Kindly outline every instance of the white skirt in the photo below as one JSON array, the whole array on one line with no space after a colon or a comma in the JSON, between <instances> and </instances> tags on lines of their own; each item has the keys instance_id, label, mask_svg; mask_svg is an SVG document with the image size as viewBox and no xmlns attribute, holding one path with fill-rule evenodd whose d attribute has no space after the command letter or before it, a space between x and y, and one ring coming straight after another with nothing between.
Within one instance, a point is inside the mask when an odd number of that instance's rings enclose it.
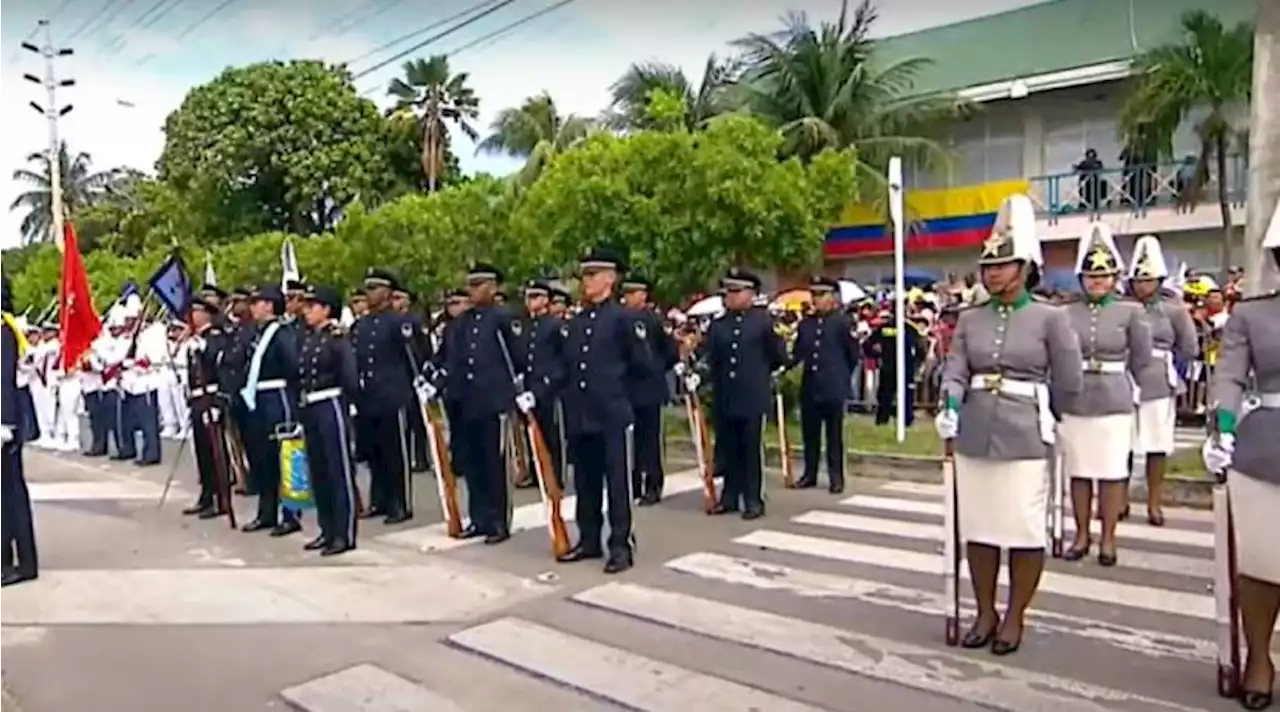
<instances>
[{"instance_id":1,"label":"white skirt","mask_svg":"<svg viewBox=\"0 0 1280 712\"><path fill-rule=\"evenodd\" d=\"M1135 421L1134 452L1144 454L1169 454L1175 452L1176 403L1173 397L1161 399L1143 402L1139 406Z\"/></svg>"},{"instance_id":2,"label":"white skirt","mask_svg":"<svg viewBox=\"0 0 1280 712\"><path fill-rule=\"evenodd\" d=\"M955 458L957 502L961 540L1009 549L1044 549L1047 541L1046 526L1048 487L1047 460L995 460L967 457L956 453Z\"/></svg>"},{"instance_id":3,"label":"white skirt","mask_svg":"<svg viewBox=\"0 0 1280 712\"><path fill-rule=\"evenodd\" d=\"M1228 487L1234 523L1238 574L1280 586L1280 546L1275 545L1280 539L1280 521L1275 514L1280 511L1280 486L1268 483L1231 471L1228 477Z\"/></svg>"},{"instance_id":4,"label":"white skirt","mask_svg":"<svg viewBox=\"0 0 1280 712\"><path fill-rule=\"evenodd\" d=\"M1060 447L1064 457L1064 477L1108 481L1119 481L1129 476L1128 457L1132 446L1133 426L1133 414L1094 416L1076 416L1063 414L1059 430Z\"/></svg>"}]
</instances>

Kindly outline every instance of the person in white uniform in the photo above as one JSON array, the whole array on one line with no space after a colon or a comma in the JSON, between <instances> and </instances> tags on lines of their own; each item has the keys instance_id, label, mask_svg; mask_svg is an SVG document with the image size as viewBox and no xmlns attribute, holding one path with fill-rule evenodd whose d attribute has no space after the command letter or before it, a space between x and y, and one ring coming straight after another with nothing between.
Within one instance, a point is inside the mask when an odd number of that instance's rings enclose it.
<instances>
[{"instance_id":1,"label":"person in white uniform","mask_svg":"<svg viewBox=\"0 0 1280 712\"><path fill-rule=\"evenodd\" d=\"M1188 362L1196 356L1198 348L1196 328L1190 314L1181 301L1181 294L1164 292L1161 285L1169 275L1161 244L1156 236L1146 235L1137 240L1129 276L1130 293L1141 304L1153 341L1152 360L1138 377L1139 399L1134 440L1134 452L1145 457L1145 477L1147 492L1148 522L1154 526L1163 526L1164 519L1161 502L1162 488L1168 457L1175 450L1176 404L1180 383L1174 361Z\"/></svg>"},{"instance_id":2,"label":"person in white uniform","mask_svg":"<svg viewBox=\"0 0 1280 712\"><path fill-rule=\"evenodd\" d=\"M30 340L33 345L28 355L30 371L32 375L30 389L41 435L34 445L42 449L54 449L56 442L54 435L55 422L57 415L57 382L52 368L60 348L57 325L45 323L32 330Z\"/></svg>"},{"instance_id":3,"label":"person in white uniform","mask_svg":"<svg viewBox=\"0 0 1280 712\"><path fill-rule=\"evenodd\" d=\"M56 399L56 409L52 435L53 439L52 448L64 452L79 451L80 445L81 385L76 369L68 372L64 368L64 355L55 335L56 347L52 348L48 366L49 380Z\"/></svg>"},{"instance_id":4,"label":"person in white uniform","mask_svg":"<svg viewBox=\"0 0 1280 712\"><path fill-rule=\"evenodd\" d=\"M1092 542L1090 530L1093 483L1098 482L1099 507L1102 523L1098 560L1103 567L1117 564L1116 525L1126 503L1125 490L1128 479L1135 406L1135 382L1151 361L1152 340L1139 302L1120 298L1117 287L1124 267L1110 227L1096 221L1079 241L1077 269L1084 295L1063 305L1081 350L1084 372L1083 389L1072 398L1063 399L1060 431L1064 476L1070 479L1071 501L1076 527L1075 541L1063 556L1071 562L1089 555Z\"/></svg>"},{"instance_id":5,"label":"person in white uniform","mask_svg":"<svg viewBox=\"0 0 1280 712\"><path fill-rule=\"evenodd\" d=\"M984 242L979 264L989 300L964 310L959 317L950 354L944 368L936 429L954 455L960 541L966 541L966 553L978 615L961 642L965 648L991 647L992 654L1007 655L1018 650L1023 634L1025 613L1037 589L1044 563L1049 462L1057 425L1049 397L1072 399L1083 387L1081 348L1063 309L1030 296L1040 277L1042 259L1033 204L1025 195L1013 195L1003 203L990 237ZM1001 549L1009 550L1010 587L1007 611L1002 621L995 608Z\"/></svg>"},{"instance_id":6,"label":"person in white uniform","mask_svg":"<svg viewBox=\"0 0 1280 712\"><path fill-rule=\"evenodd\" d=\"M169 324L163 361L156 366L157 394L161 427L160 438L181 440L187 437L189 417L184 380L186 376L188 341L186 337L186 325L180 321L175 321Z\"/></svg>"},{"instance_id":7,"label":"person in white uniform","mask_svg":"<svg viewBox=\"0 0 1280 712\"><path fill-rule=\"evenodd\" d=\"M1239 700L1244 709L1259 710L1271 706L1275 669L1270 650L1280 604L1280 468L1280 292L1274 291L1239 301L1225 327L1221 351L1209 386L1217 434L1206 442L1202 450L1206 467L1213 473L1226 473L1234 531L1237 577L1235 585L1247 655L1240 682ZM1280 204L1262 243L1280 267ZM1244 399L1256 382L1258 407L1246 412ZM1221 545L1215 548L1220 556L1227 548Z\"/></svg>"}]
</instances>

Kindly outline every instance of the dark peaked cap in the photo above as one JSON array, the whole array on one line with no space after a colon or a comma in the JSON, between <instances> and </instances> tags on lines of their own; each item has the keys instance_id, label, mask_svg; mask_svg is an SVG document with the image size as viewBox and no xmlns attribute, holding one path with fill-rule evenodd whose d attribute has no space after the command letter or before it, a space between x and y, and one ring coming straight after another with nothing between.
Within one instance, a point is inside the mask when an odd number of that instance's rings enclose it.
<instances>
[{"instance_id":1,"label":"dark peaked cap","mask_svg":"<svg viewBox=\"0 0 1280 712\"><path fill-rule=\"evenodd\" d=\"M339 291L328 286L308 284L304 294L304 299L310 303L322 304L329 307L331 311L331 316L335 316L341 313L342 307L342 299Z\"/></svg>"},{"instance_id":2,"label":"dark peaked cap","mask_svg":"<svg viewBox=\"0 0 1280 712\"><path fill-rule=\"evenodd\" d=\"M468 282L482 281L491 280L497 283L502 283L504 275L499 269L491 264L478 262L472 264L468 271L467 278Z\"/></svg>"},{"instance_id":3,"label":"dark peaked cap","mask_svg":"<svg viewBox=\"0 0 1280 712\"><path fill-rule=\"evenodd\" d=\"M761 280L755 275L740 268L732 267L721 281L722 288L727 290L740 289L750 289L756 291L760 290Z\"/></svg>"},{"instance_id":4,"label":"dark peaked cap","mask_svg":"<svg viewBox=\"0 0 1280 712\"><path fill-rule=\"evenodd\" d=\"M626 262L619 253L607 248L597 247L586 251L580 262L580 270L599 269L610 269L622 272L627 270Z\"/></svg>"},{"instance_id":5,"label":"dark peaked cap","mask_svg":"<svg viewBox=\"0 0 1280 712\"><path fill-rule=\"evenodd\" d=\"M399 283L395 275L388 270L384 269L371 267L366 272L364 280L365 287L384 287L394 290L399 289Z\"/></svg>"}]
</instances>

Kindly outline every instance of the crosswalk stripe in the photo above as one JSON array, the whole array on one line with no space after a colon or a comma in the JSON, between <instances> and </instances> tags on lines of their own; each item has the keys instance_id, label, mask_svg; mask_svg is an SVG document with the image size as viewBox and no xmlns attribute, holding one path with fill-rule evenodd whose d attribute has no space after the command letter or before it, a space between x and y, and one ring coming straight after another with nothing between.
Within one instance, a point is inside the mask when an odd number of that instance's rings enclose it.
<instances>
[{"instance_id":1,"label":"crosswalk stripe","mask_svg":"<svg viewBox=\"0 0 1280 712\"><path fill-rule=\"evenodd\" d=\"M1138 540L1157 543L1179 545L1213 550L1213 532L1182 529L1171 527L1153 527L1122 522L1117 525L1117 536L1123 539ZM855 495L841 501L841 505L901 513L928 515L943 517L943 503L939 501L926 501L866 495ZM1095 519L1091 523L1091 532L1095 537L1099 536L1101 523ZM1074 532L1074 524L1068 516L1064 526L1067 532Z\"/></svg>"},{"instance_id":2,"label":"crosswalk stripe","mask_svg":"<svg viewBox=\"0 0 1280 712\"><path fill-rule=\"evenodd\" d=\"M792 518L795 523L863 533L876 534L941 543L943 533L941 523L923 523L817 510L807 512ZM1207 558L1194 558L1121 547L1123 567L1179 575L1212 579L1214 575L1214 565L1212 560Z\"/></svg>"},{"instance_id":3,"label":"crosswalk stripe","mask_svg":"<svg viewBox=\"0 0 1280 712\"><path fill-rule=\"evenodd\" d=\"M1047 570L1043 573L1038 590L1042 593L1056 594L1083 600L1209 620L1215 617L1214 600L1211 596L1104 580ZM942 576L944 561L940 555L792 534L764 528L733 540L738 544L857 564L861 564L916 573ZM1001 567L1000 584L1008 585L1007 569ZM968 579L967 569L962 567L962 577Z\"/></svg>"},{"instance_id":4,"label":"crosswalk stripe","mask_svg":"<svg viewBox=\"0 0 1280 712\"><path fill-rule=\"evenodd\" d=\"M480 539L453 539L448 536L443 522L402 530L378 536L376 540L383 543L412 548L422 552L440 552L480 543ZM513 508L510 529L511 533L515 534L545 527L547 521L541 501ZM664 485L664 496L672 496L702 488L702 482L697 476L682 473L667 476ZM574 522L576 515L576 495L568 495L563 498L561 506L562 516L566 522Z\"/></svg>"},{"instance_id":5,"label":"crosswalk stripe","mask_svg":"<svg viewBox=\"0 0 1280 712\"><path fill-rule=\"evenodd\" d=\"M625 705L628 709L649 712L666 712L670 710L705 710L709 712L737 710L768 710L772 712L822 712L817 708L734 682L696 672L516 618L505 618L457 632L448 638L451 645L499 661L531 674L560 683L595 697Z\"/></svg>"},{"instance_id":6,"label":"crosswalk stripe","mask_svg":"<svg viewBox=\"0 0 1280 712\"><path fill-rule=\"evenodd\" d=\"M941 484L904 481L900 482L888 482L878 486L876 490L897 494L915 495L942 498L943 494L943 488ZM1186 507L1164 507L1163 513L1167 521L1180 521L1212 523L1212 512L1207 510L1193 509ZM1147 516L1147 509L1145 505L1136 502L1131 504L1131 517L1140 520L1145 520Z\"/></svg>"},{"instance_id":7,"label":"crosswalk stripe","mask_svg":"<svg viewBox=\"0 0 1280 712\"><path fill-rule=\"evenodd\" d=\"M1102 710L1156 710L1192 712L1192 708L1069 679L997 664L990 661L895 641L679 593L632 584L612 583L581 592L571 599L582 604L715 639L780 654L814 664L1008 712L1051 709L1060 712L1098 712Z\"/></svg>"},{"instance_id":8,"label":"crosswalk stripe","mask_svg":"<svg viewBox=\"0 0 1280 712\"><path fill-rule=\"evenodd\" d=\"M153 483L141 481L96 480L92 481L28 482L28 490L31 501L41 502L104 500L158 500L163 488Z\"/></svg>"},{"instance_id":9,"label":"crosswalk stripe","mask_svg":"<svg viewBox=\"0 0 1280 712\"><path fill-rule=\"evenodd\" d=\"M448 699L372 664L361 664L282 691L281 696L294 707L302 712L401 712L405 710L429 710L433 712L464 712L463 708Z\"/></svg>"},{"instance_id":10,"label":"crosswalk stripe","mask_svg":"<svg viewBox=\"0 0 1280 712\"><path fill-rule=\"evenodd\" d=\"M665 567L670 570L703 579L763 590L788 593L803 598L855 600L862 603L933 616L941 615L941 590L927 591L873 580L814 572L781 565L715 553L697 552L666 562ZM1056 633L1094 640L1118 649L1154 658L1176 658L1205 664L1215 659L1216 647L1211 641L1133 627L1034 608L1027 613L1037 633ZM963 612L971 617L974 608L966 605Z\"/></svg>"}]
</instances>

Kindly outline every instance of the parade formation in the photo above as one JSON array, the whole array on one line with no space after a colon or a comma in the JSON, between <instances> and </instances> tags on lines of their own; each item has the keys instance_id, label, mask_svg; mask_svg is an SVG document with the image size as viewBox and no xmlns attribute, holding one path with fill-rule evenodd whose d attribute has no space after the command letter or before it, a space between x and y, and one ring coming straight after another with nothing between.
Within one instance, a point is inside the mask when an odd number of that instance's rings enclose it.
<instances>
[{"instance_id":1,"label":"parade formation","mask_svg":"<svg viewBox=\"0 0 1280 712\"><path fill-rule=\"evenodd\" d=\"M282 538L302 531L312 510L319 528L303 547L328 558L357 548L357 519L378 517L394 525L414 519L414 469L430 469L448 536L499 545L512 537L512 487L536 488L544 507L551 557L563 564L600 559L607 575L633 568L639 539L631 507L660 505L664 495L663 407L683 395L708 514L764 518L767 504L763 459L765 422L782 410L779 378L799 368L803 465L799 478L783 467L788 488L817 487L824 452L829 493L845 491L843 419L860 347L841 305L837 281L816 275L808 285L814 300L789 343L758 299L762 280L743 268L729 268L719 283L725 310L692 338L678 338L652 306L652 282L629 271L625 257L602 247L583 254L575 273L576 297L549 278L522 285L523 311L505 302L502 270L493 264L471 264L465 286L447 294L436 324L411 314L412 295L393 271L372 266L354 294L290 277L280 284L230 290L207 285L182 299L183 313L147 323L148 300L132 294L108 309L103 332L65 380L36 367L41 355L59 351L56 323L23 324L14 315L7 279L4 286L4 585L37 578L35 538L21 462L24 443L61 451L82 449L73 397L82 397L89 428L83 454L157 464L164 439L190 442L199 475L199 496L183 514L236 525L231 497L257 496L256 516L239 529ZM1095 222L1080 240L1076 266L1083 292L1063 305L1036 295L1043 262L1031 200L1017 194L1005 202L977 260L989 299L960 311L942 378L934 424L944 452L943 604L945 643L1007 656L1020 650L1048 554L1074 562L1095 554L1100 567L1124 566L1116 527L1128 514L1134 452L1145 455L1146 524L1164 526L1159 484L1174 441L1175 360L1195 351L1190 319L1161 285L1171 276L1158 238L1142 236L1128 267L1109 227ZM1243 299L1228 322L1213 380L1204 465L1219 477L1215 509L1220 691L1248 709L1265 709L1272 701L1271 639L1280 603L1280 549L1274 547L1280 487L1275 475L1280 405L1280 299L1275 292ZM961 629L961 563L966 561L977 614ZM569 488L576 492L576 539L560 506ZM1008 565L1008 604L1000 611L996 601L1003 556ZM1280 215L1263 244L1280 263ZM372 478L367 494L356 487L356 462L365 462Z\"/></svg>"}]
</instances>

